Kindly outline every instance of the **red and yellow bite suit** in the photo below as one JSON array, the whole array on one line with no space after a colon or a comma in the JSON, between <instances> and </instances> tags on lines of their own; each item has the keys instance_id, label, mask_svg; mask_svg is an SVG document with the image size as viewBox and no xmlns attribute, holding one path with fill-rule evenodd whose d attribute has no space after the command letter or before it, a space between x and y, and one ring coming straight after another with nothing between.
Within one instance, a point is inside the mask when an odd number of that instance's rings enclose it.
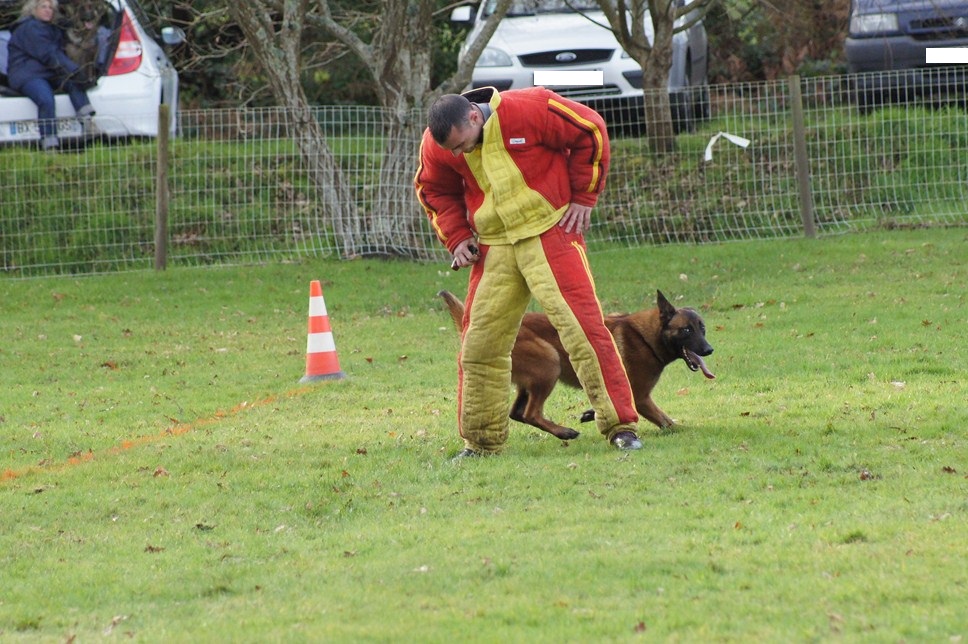
<instances>
[{"instance_id":1,"label":"red and yellow bite suit","mask_svg":"<svg viewBox=\"0 0 968 644\"><path fill-rule=\"evenodd\" d=\"M621 430L633 430L637 417L627 376L613 340L604 323L581 232L567 233L557 224L571 202L592 207L603 189L609 161L609 142L604 122L594 110L538 87L500 93L491 87L465 93L470 102L488 104L491 113L484 123L482 143L471 152L457 155L437 145L427 130L421 144L419 165L414 181L416 192L439 238L451 252L463 241L476 235L481 259L472 265L464 318L459 367L458 401L459 431L469 449L485 453L499 451L508 437L510 354L523 315L533 295L554 324L592 404L600 432L609 439Z\"/></svg>"}]
</instances>

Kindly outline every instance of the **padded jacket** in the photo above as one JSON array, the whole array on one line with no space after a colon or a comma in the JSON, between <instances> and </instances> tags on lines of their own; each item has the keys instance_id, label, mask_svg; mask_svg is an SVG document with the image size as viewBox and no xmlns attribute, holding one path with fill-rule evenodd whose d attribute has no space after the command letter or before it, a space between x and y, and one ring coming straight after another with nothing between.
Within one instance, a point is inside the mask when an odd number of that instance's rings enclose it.
<instances>
[{"instance_id":1,"label":"padded jacket","mask_svg":"<svg viewBox=\"0 0 968 644\"><path fill-rule=\"evenodd\" d=\"M422 137L419 166L414 181L417 196L440 240L452 253L460 242L476 234L481 243L489 245L508 244L541 234L557 223L570 203L594 206L604 186L610 158L608 137L604 121L594 110L540 87L500 92L493 88L483 88L463 94L473 103L489 103L493 114L484 123L482 145L471 152L455 156L435 143L428 129Z\"/></svg>"},{"instance_id":2,"label":"padded jacket","mask_svg":"<svg viewBox=\"0 0 968 644\"><path fill-rule=\"evenodd\" d=\"M59 83L79 70L79 66L64 53L64 32L54 24L42 21L34 17L29 17L14 24L8 47L8 70L7 74L11 88L18 90L28 81L35 78L45 78L56 88Z\"/></svg>"}]
</instances>

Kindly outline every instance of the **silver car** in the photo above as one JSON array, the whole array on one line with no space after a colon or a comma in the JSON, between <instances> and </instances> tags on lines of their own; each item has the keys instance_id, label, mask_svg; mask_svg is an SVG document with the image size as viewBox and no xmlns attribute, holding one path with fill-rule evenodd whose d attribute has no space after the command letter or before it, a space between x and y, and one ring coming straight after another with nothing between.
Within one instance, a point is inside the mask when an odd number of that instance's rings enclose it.
<instances>
[{"instance_id":1,"label":"silver car","mask_svg":"<svg viewBox=\"0 0 968 644\"><path fill-rule=\"evenodd\" d=\"M592 106L608 118L619 110L640 119L642 99L642 72L637 62L624 51L608 26L608 20L593 0L515 0L475 65L472 76L471 89L490 85L500 90L534 86L536 73L541 77L547 72L568 72L589 71L600 72L601 84L561 86L538 82L562 95ZM678 130L690 129L696 119L708 116L708 93L707 89L708 43L704 26L698 19L693 25L676 33L673 38L672 64L668 80L674 122ZM472 25L460 53L461 58L497 5L497 0L484 0L474 13L471 6L456 7L451 14L451 22ZM647 38L653 40L651 20L647 20ZM695 16L690 15L679 22L683 26ZM680 6L686 6L694 0L678 0Z\"/></svg>"},{"instance_id":2,"label":"silver car","mask_svg":"<svg viewBox=\"0 0 968 644\"><path fill-rule=\"evenodd\" d=\"M98 0L93 5L97 21L98 75L96 85L86 92L97 114L93 119L97 134L112 138L143 137L157 137L159 125L159 104L171 105L171 125L173 133L178 99L178 76L159 40L166 45L179 44L185 36L179 29L165 28L160 37L153 36L143 11L135 0ZM0 0L0 143L31 142L39 140L36 105L28 98L18 94L7 86L7 43L10 37L9 27L18 17L23 0ZM62 140L79 139L86 135L66 94L58 94L56 98L57 134Z\"/></svg>"}]
</instances>

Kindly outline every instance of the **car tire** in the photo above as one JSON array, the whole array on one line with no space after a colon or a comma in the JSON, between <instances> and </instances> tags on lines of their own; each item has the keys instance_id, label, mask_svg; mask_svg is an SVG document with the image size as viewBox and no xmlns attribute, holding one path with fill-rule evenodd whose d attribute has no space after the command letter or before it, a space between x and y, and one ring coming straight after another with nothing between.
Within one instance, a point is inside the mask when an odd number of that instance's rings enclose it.
<instances>
[{"instance_id":1,"label":"car tire","mask_svg":"<svg viewBox=\"0 0 968 644\"><path fill-rule=\"evenodd\" d=\"M695 127L695 110L691 87L670 93L671 112L674 131L676 134L693 131Z\"/></svg>"},{"instance_id":2,"label":"car tire","mask_svg":"<svg viewBox=\"0 0 968 644\"><path fill-rule=\"evenodd\" d=\"M711 116L710 93L709 86L705 84L694 89L694 117L697 122L701 122L708 121Z\"/></svg>"}]
</instances>

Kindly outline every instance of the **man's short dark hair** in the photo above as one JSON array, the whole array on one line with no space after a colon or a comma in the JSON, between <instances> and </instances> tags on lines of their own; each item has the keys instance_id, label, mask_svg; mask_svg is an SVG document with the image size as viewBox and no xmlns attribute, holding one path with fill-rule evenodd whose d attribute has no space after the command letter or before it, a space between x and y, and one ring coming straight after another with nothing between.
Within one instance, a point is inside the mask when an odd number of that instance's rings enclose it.
<instances>
[{"instance_id":1,"label":"man's short dark hair","mask_svg":"<svg viewBox=\"0 0 968 644\"><path fill-rule=\"evenodd\" d=\"M465 97L457 94L446 94L441 96L431 105L428 115L428 126L432 136L438 144L443 145L446 141L453 127L461 127L469 122L469 115L472 103Z\"/></svg>"}]
</instances>

